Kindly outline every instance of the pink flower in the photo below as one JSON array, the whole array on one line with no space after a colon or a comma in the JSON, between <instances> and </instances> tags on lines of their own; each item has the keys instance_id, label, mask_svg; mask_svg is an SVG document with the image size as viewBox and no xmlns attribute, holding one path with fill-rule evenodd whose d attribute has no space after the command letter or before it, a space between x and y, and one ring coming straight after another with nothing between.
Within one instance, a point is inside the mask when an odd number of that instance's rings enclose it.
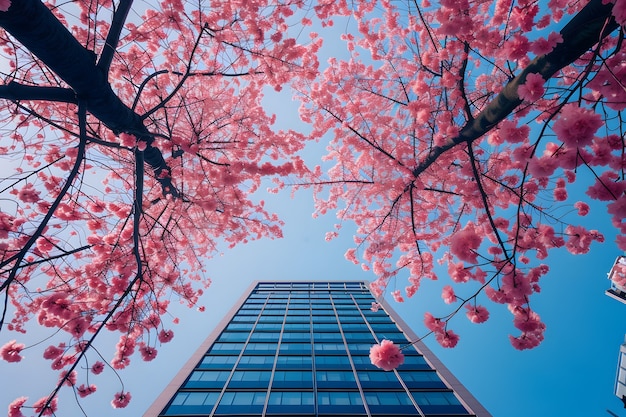
<instances>
[{"instance_id":1,"label":"pink flower","mask_svg":"<svg viewBox=\"0 0 626 417\"><path fill-rule=\"evenodd\" d=\"M457 298L452 287L449 284L442 289L442 297L445 303L447 304L451 304L457 301Z\"/></svg>"},{"instance_id":2,"label":"pink flower","mask_svg":"<svg viewBox=\"0 0 626 417\"><path fill-rule=\"evenodd\" d=\"M58 357L52 362L51 367L54 370L60 370L66 366L70 361L71 363L71 356L61 356L63 357Z\"/></svg>"},{"instance_id":3,"label":"pink flower","mask_svg":"<svg viewBox=\"0 0 626 417\"><path fill-rule=\"evenodd\" d=\"M576 201L578 202L574 203L574 207L578 210L578 215L581 216L586 216L588 213L589 215L589 205L586 203L581 202L583 201Z\"/></svg>"},{"instance_id":4,"label":"pink flower","mask_svg":"<svg viewBox=\"0 0 626 417\"><path fill-rule=\"evenodd\" d=\"M554 189L554 197L556 201L565 201L567 198L567 191L566 189L562 187L559 187Z\"/></svg>"},{"instance_id":5,"label":"pink flower","mask_svg":"<svg viewBox=\"0 0 626 417\"><path fill-rule=\"evenodd\" d=\"M473 323L482 323L488 320L489 316L489 312L485 307L481 306L474 306L467 304L465 306L467 310L466 314L469 320Z\"/></svg>"},{"instance_id":6,"label":"pink flower","mask_svg":"<svg viewBox=\"0 0 626 417\"><path fill-rule=\"evenodd\" d=\"M400 290L398 290L391 292L391 294L395 301L400 303L404 302L404 299L401 294Z\"/></svg>"},{"instance_id":7,"label":"pink flower","mask_svg":"<svg viewBox=\"0 0 626 417\"><path fill-rule=\"evenodd\" d=\"M542 322L538 314L533 311L529 308L515 307L511 309L514 316L514 326L520 330L525 333L534 332L546 327Z\"/></svg>"},{"instance_id":8,"label":"pink flower","mask_svg":"<svg viewBox=\"0 0 626 417\"><path fill-rule=\"evenodd\" d=\"M24 349L25 345L16 343L16 339L8 342L0 348L0 355L5 361L10 362L20 362L23 358L19 353Z\"/></svg>"},{"instance_id":9,"label":"pink flower","mask_svg":"<svg viewBox=\"0 0 626 417\"><path fill-rule=\"evenodd\" d=\"M436 339L441 346L445 348L452 348L456 346L460 337L451 330L446 331L437 333Z\"/></svg>"},{"instance_id":10,"label":"pink flower","mask_svg":"<svg viewBox=\"0 0 626 417\"><path fill-rule=\"evenodd\" d=\"M144 361L149 361L153 360L156 356L158 351L154 348L149 346L142 346L139 350L141 354Z\"/></svg>"},{"instance_id":11,"label":"pink flower","mask_svg":"<svg viewBox=\"0 0 626 417\"><path fill-rule=\"evenodd\" d=\"M77 339L81 337L87 329L89 325L88 321L83 318L72 319L68 324L64 329L72 334Z\"/></svg>"},{"instance_id":12,"label":"pink flower","mask_svg":"<svg viewBox=\"0 0 626 417\"><path fill-rule=\"evenodd\" d=\"M11 0L0 0L0 11L4 12L8 11L9 8L11 4Z\"/></svg>"},{"instance_id":13,"label":"pink flower","mask_svg":"<svg viewBox=\"0 0 626 417\"><path fill-rule=\"evenodd\" d=\"M32 203L36 202L40 200L39 193L36 189L35 191L33 184L29 183L22 187L18 194L18 198L22 201L28 203Z\"/></svg>"},{"instance_id":14,"label":"pink flower","mask_svg":"<svg viewBox=\"0 0 626 417\"><path fill-rule=\"evenodd\" d=\"M374 345L371 347L369 356L372 364L386 371L391 371L404 363L404 356L401 351L400 348L391 341L385 339L380 344Z\"/></svg>"},{"instance_id":15,"label":"pink flower","mask_svg":"<svg viewBox=\"0 0 626 417\"><path fill-rule=\"evenodd\" d=\"M431 313L426 312L424 320L426 327L430 330L434 332L442 332L445 326L445 322L442 322L439 318L435 318Z\"/></svg>"},{"instance_id":16,"label":"pink flower","mask_svg":"<svg viewBox=\"0 0 626 417\"><path fill-rule=\"evenodd\" d=\"M477 263L477 254L476 252L481 243L482 239L477 233L474 224L470 222L463 229L452 234L450 241L450 252L460 260L470 263Z\"/></svg>"},{"instance_id":17,"label":"pink flower","mask_svg":"<svg viewBox=\"0 0 626 417\"><path fill-rule=\"evenodd\" d=\"M418 285L413 284L415 285L410 285L405 287L405 291L406 295L410 298L416 293L419 287L419 283Z\"/></svg>"},{"instance_id":18,"label":"pink flower","mask_svg":"<svg viewBox=\"0 0 626 417\"><path fill-rule=\"evenodd\" d=\"M371 307L371 311L376 312L379 310L380 306L380 304L376 302L372 302Z\"/></svg>"},{"instance_id":19,"label":"pink flower","mask_svg":"<svg viewBox=\"0 0 626 417\"><path fill-rule=\"evenodd\" d=\"M48 397L43 397L33 404L36 413L44 415L44 416L53 415L57 408L57 398L52 398L48 403Z\"/></svg>"},{"instance_id":20,"label":"pink flower","mask_svg":"<svg viewBox=\"0 0 626 417\"><path fill-rule=\"evenodd\" d=\"M532 42L530 49L532 52L539 56L551 52L558 43L562 43L563 41L561 34L556 32L554 32L549 34L548 38L540 38Z\"/></svg>"},{"instance_id":21,"label":"pink flower","mask_svg":"<svg viewBox=\"0 0 626 417\"><path fill-rule=\"evenodd\" d=\"M573 147L585 147L591 143L597 130L604 124L600 115L593 110L579 107L576 103L571 103L566 105L562 108L560 116L554 124L553 129L557 135L558 139L568 146Z\"/></svg>"},{"instance_id":22,"label":"pink flower","mask_svg":"<svg viewBox=\"0 0 626 417\"><path fill-rule=\"evenodd\" d=\"M95 392L97 387L93 384L87 386L83 384L82 384L77 388L77 392L80 397L83 398Z\"/></svg>"},{"instance_id":23,"label":"pink flower","mask_svg":"<svg viewBox=\"0 0 626 417\"><path fill-rule=\"evenodd\" d=\"M57 358L63 354L64 350L56 346L52 345L51 345L47 348L46 348L42 356L46 359L52 360Z\"/></svg>"},{"instance_id":24,"label":"pink flower","mask_svg":"<svg viewBox=\"0 0 626 417\"><path fill-rule=\"evenodd\" d=\"M77 375L76 371L72 371L69 375L66 369L65 371L61 372L59 379L59 381L64 380L63 384L67 386L75 386L76 384L77 379Z\"/></svg>"},{"instance_id":25,"label":"pink flower","mask_svg":"<svg viewBox=\"0 0 626 417\"><path fill-rule=\"evenodd\" d=\"M115 408L125 408L128 404L130 402L131 396L129 392L123 393L125 392L119 392L115 394L114 398L111 402L112 406Z\"/></svg>"},{"instance_id":26,"label":"pink flower","mask_svg":"<svg viewBox=\"0 0 626 417\"><path fill-rule=\"evenodd\" d=\"M158 340L162 343L166 343L172 340L172 339L174 335L172 330L161 330L158 335Z\"/></svg>"},{"instance_id":27,"label":"pink flower","mask_svg":"<svg viewBox=\"0 0 626 417\"><path fill-rule=\"evenodd\" d=\"M525 83L518 87L518 94L521 99L527 102L531 103L536 101L540 99L543 95L545 91L544 87L545 81L541 75L536 73L532 73L527 75Z\"/></svg>"},{"instance_id":28,"label":"pink flower","mask_svg":"<svg viewBox=\"0 0 626 417\"><path fill-rule=\"evenodd\" d=\"M21 411L21 409L24 404L27 400L29 398L25 397L19 397L9 404L8 409L8 417L24 417L24 416Z\"/></svg>"},{"instance_id":29,"label":"pink flower","mask_svg":"<svg viewBox=\"0 0 626 417\"><path fill-rule=\"evenodd\" d=\"M92 365L91 370L92 373L97 375L103 372L104 368L104 363L100 361L97 361Z\"/></svg>"},{"instance_id":30,"label":"pink flower","mask_svg":"<svg viewBox=\"0 0 626 417\"><path fill-rule=\"evenodd\" d=\"M125 147L133 148L135 147L137 143L137 139L134 135L123 132L119 134L120 141L122 146L127 146Z\"/></svg>"}]
</instances>

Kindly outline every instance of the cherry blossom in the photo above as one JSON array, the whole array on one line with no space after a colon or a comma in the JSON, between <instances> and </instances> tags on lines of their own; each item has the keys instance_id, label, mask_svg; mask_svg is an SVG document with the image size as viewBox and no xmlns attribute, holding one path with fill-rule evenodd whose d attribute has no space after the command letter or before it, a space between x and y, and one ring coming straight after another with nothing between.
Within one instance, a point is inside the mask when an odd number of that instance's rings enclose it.
<instances>
[{"instance_id":1,"label":"cherry blossom","mask_svg":"<svg viewBox=\"0 0 626 417\"><path fill-rule=\"evenodd\" d=\"M474 305L466 304L465 307L468 311L466 313L469 320L473 323L482 323L488 320L489 316L488 310L484 307L479 305L475 306Z\"/></svg>"},{"instance_id":2,"label":"cherry blossom","mask_svg":"<svg viewBox=\"0 0 626 417\"><path fill-rule=\"evenodd\" d=\"M172 340L174 334L172 330L161 330L158 335L158 340L162 343L166 343Z\"/></svg>"},{"instance_id":3,"label":"cherry blossom","mask_svg":"<svg viewBox=\"0 0 626 417\"><path fill-rule=\"evenodd\" d=\"M600 115L589 109L582 108L572 103L564 106L561 112L560 116L554 124L554 130L560 140L568 146L577 147L583 147L592 143L595 132L604 124Z\"/></svg>"},{"instance_id":4,"label":"cherry blossom","mask_svg":"<svg viewBox=\"0 0 626 417\"><path fill-rule=\"evenodd\" d=\"M104 369L104 363L100 361L98 361L94 363L91 368L91 372L96 375L101 374Z\"/></svg>"},{"instance_id":5,"label":"cherry blossom","mask_svg":"<svg viewBox=\"0 0 626 417\"><path fill-rule=\"evenodd\" d=\"M451 304L457 301L457 298L454 292L454 289L450 286L448 285L443 288L442 293L442 297L445 303L447 304Z\"/></svg>"},{"instance_id":6,"label":"cherry blossom","mask_svg":"<svg viewBox=\"0 0 626 417\"><path fill-rule=\"evenodd\" d=\"M424 321L427 328L432 331L438 333L443 331L445 327L445 322L440 320L440 319L434 317L431 313L427 312L426 314L425 312L425 317Z\"/></svg>"},{"instance_id":7,"label":"cherry blossom","mask_svg":"<svg viewBox=\"0 0 626 417\"><path fill-rule=\"evenodd\" d=\"M404 363L404 356L401 351L400 348L391 341L385 339L379 344L374 345L371 347L369 356L372 364L386 371L390 371L395 369Z\"/></svg>"},{"instance_id":8,"label":"cherry blossom","mask_svg":"<svg viewBox=\"0 0 626 417\"><path fill-rule=\"evenodd\" d=\"M11 5L11 1L13 0L0 0L0 12L4 12L8 11L8 10Z\"/></svg>"},{"instance_id":9,"label":"cherry blossom","mask_svg":"<svg viewBox=\"0 0 626 417\"><path fill-rule=\"evenodd\" d=\"M0 355L5 361L10 362L20 362L23 358L19 353L24 349L25 345L16 342L16 340L11 340L3 345L0 349Z\"/></svg>"},{"instance_id":10,"label":"cherry blossom","mask_svg":"<svg viewBox=\"0 0 626 417\"><path fill-rule=\"evenodd\" d=\"M459 340L459 336L451 330L443 330L445 331L436 333L436 340L442 347L447 348L452 348L456 346Z\"/></svg>"},{"instance_id":11,"label":"cherry blossom","mask_svg":"<svg viewBox=\"0 0 626 417\"><path fill-rule=\"evenodd\" d=\"M115 394L114 398L111 402L113 408L125 408L129 403L131 399L131 396L129 392L119 392Z\"/></svg>"},{"instance_id":12,"label":"cherry blossom","mask_svg":"<svg viewBox=\"0 0 626 417\"><path fill-rule=\"evenodd\" d=\"M93 384L88 385L82 384L80 386L76 388L76 390L78 394L81 398L83 398L93 393L97 390L96 386Z\"/></svg>"},{"instance_id":13,"label":"cherry blossom","mask_svg":"<svg viewBox=\"0 0 626 417\"><path fill-rule=\"evenodd\" d=\"M461 260L471 263L477 263L477 251L482 241L476 230L476 228L472 223L468 223L465 228L452 235L451 239L450 248L451 252Z\"/></svg>"},{"instance_id":14,"label":"cherry blossom","mask_svg":"<svg viewBox=\"0 0 626 417\"><path fill-rule=\"evenodd\" d=\"M154 347L147 346L143 345L145 346L141 346L139 350L141 354L144 361L150 361L154 359L157 355L157 351Z\"/></svg>"},{"instance_id":15,"label":"cherry blossom","mask_svg":"<svg viewBox=\"0 0 626 417\"><path fill-rule=\"evenodd\" d=\"M531 103L536 101L542 97L545 91L544 87L545 81L541 75L536 73L532 73L527 75L526 79L524 84L519 87L518 91L519 97L523 100Z\"/></svg>"},{"instance_id":16,"label":"cherry blossom","mask_svg":"<svg viewBox=\"0 0 626 417\"><path fill-rule=\"evenodd\" d=\"M25 403L28 399L28 397L19 397L9 404L8 409L8 417L24 417L24 415L21 411L21 410Z\"/></svg>"},{"instance_id":17,"label":"cherry blossom","mask_svg":"<svg viewBox=\"0 0 626 417\"><path fill-rule=\"evenodd\" d=\"M47 397L43 397L34 403L33 405L35 412L41 415L48 416L54 415L57 409L57 399L55 398L51 399L51 400Z\"/></svg>"}]
</instances>

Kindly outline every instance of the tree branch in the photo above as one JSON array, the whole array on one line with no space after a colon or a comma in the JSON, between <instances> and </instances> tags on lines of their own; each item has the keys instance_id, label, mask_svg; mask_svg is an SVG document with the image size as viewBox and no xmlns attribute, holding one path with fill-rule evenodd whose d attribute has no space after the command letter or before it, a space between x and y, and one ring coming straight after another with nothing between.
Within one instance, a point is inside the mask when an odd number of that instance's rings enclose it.
<instances>
[{"instance_id":1,"label":"tree branch","mask_svg":"<svg viewBox=\"0 0 626 417\"><path fill-rule=\"evenodd\" d=\"M96 65L104 74L108 74L111 63L117 47L122 29L132 5L133 0L120 0L117 10L115 10L110 28L102 51L99 59Z\"/></svg>"},{"instance_id":2,"label":"tree branch","mask_svg":"<svg viewBox=\"0 0 626 417\"><path fill-rule=\"evenodd\" d=\"M73 90L67 88L39 86L26 85L13 81L12 81L5 85L0 85L0 98L15 101L28 100L61 102L77 104L76 96Z\"/></svg>"},{"instance_id":3,"label":"tree branch","mask_svg":"<svg viewBox=\"0 0 626 417\"><path fill-rule=\"evenodd\" d=\"M103 70L95 64L95 53L84 48L40 0L22 0L13 2L8 11L0 13L0 25L46 65L74 90L75 94L85 106L86 110L117 134L124 132L131 133L148 144L144 154L145 162L153 169L156 179L161 183L164 193L178 196L177 190L173 187L170 175L170 170L160 150L152 146L154 138L143 124L142 119L119 99L111 87Z\"/></svg>"},{"instance_id":4,"label":"tree branch","mask_svg":"<svg viewBox=\"0 0 626 417\"><path fill-rule=\"evenodd\" d=\"M518 94L518 87L524 84L528 74L537 73L547 80L564 67L572 63L618 27L611 13L612 3L602 4L602 0L591 0L560 32L564 42L557 45L550 53L537 57L517 76L508 82L500 93L477 115L462 128L458 136L449 140L446 144L434 147L423 161L414 168L413 173L415 177L419 175L437 160L439 156L461 143L470 143L484 135L512 113L522 102Z\"/></svg>"}]
</instances>

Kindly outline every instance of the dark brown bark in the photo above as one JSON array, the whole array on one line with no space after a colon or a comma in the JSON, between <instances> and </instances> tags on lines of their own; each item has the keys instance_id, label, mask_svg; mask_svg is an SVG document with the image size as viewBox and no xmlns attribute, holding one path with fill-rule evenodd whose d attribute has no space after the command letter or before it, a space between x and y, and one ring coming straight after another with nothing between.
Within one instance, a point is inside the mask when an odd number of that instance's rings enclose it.
<instances>
[{"instance_id":1,"label":"dark brown bark","mask_svg":"<svg viewBox=\"0 0 626 417\"><path fill-rule=\"evenodd\" d=\"M155 176L164 188L164 192L176 195L176 189L172 186L169 169L160 151L152 146L153 138L138 115L129 108L113 91L108 81L106 72L96 65L95 53L84 48L40 0L14 0L7 12L0 12L0 26L38 58L70 87L85 106L88 112L117 134L124 132L133 134L149 144L144 153L145 162L153 169ZM0 96L7 99L16 100L15 96Z\"/></svg>"}]
</instances>

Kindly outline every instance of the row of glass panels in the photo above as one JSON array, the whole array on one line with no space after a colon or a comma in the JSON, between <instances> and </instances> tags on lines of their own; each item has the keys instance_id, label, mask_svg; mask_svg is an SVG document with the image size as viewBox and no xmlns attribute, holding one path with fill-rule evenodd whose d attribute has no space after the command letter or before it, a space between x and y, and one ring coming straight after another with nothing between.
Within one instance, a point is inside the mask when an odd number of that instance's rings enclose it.
<instances>
[{"instance_id":1,"label":"row of glass panels","mask_svg":"<svg viewBox=\"0 0 626 417\"><path fill-rule=\"evenodd\" d=\"M311 391L272 391L268 393L264 391L227 391L222 394L218 391L209 392L179 392L163 415L170 416L188 414L201 414L208 415L218 403L215 413L231 413L240 410L246 413L256 412L261 413L267 401L267 412L272 412L290 410L301 413L314 412L316 405L320 412L348 412L361 413L365 412L363 397L370 411L379 412L385 410L391 414L419 415L413 401L417 404L420 410L427 415L448 414L467 415L467 412L452 392L416 392L410 391L410 395L405 391L363 391L363 396L357 391L319 391L315 393Z\"/></svg>"}]
</instances>

